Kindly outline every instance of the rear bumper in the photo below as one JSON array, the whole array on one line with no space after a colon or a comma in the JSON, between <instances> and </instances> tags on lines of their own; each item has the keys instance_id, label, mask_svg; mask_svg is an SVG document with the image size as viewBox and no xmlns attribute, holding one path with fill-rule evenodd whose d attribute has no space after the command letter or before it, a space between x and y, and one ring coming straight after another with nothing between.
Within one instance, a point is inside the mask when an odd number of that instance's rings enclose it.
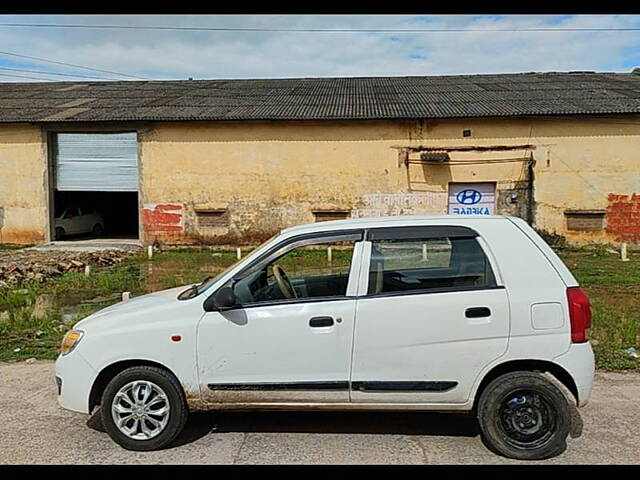
<instances>
[{"instance_id":1,"label":"rear bumper","mask_svg":"<svg viewBox=\"0 0 640 480\"><path fill-rule=\"evenodd\" d=\"M59 356L55 363L55 371L56 381L58 388L58 402L60 406L66 409L82 413L89 413L89 397L92 385L98 374L80 354L78 351L74 351L69 354L64 356Z\"/></svg>"},{"instance_id":2,"label":"rear bumper","mask_svg":"<svg viewBox=\"0 0 640 480\"><path fill-rule=\"evenodd\" d=\"M595 363L593 351L590 342L584 343L572 344L566 353L554 358L554 362L563 367L572 377L576 385L578 394L578 407L584 407L589 401L593 387L595 368Z\"/></svg>"}]
</instances>

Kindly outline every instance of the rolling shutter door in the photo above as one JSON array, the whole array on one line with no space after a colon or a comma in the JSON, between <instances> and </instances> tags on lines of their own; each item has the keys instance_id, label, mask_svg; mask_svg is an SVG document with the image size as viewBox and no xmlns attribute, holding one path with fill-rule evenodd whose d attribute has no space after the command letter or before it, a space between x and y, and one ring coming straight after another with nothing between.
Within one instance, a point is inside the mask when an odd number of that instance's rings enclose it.
<instances>
[{"instance_id":1,"label":"rolling shutter door","mask_svg":"<svg viewBox=\"0 0 640 480\"><path fill-rule=\"evenodd\" d=\"M55 165L56 189L62 191L138 191L138 161L137 132L129 133L61 133L57 134L55 153Z\"/></svg>"}]
</instances>

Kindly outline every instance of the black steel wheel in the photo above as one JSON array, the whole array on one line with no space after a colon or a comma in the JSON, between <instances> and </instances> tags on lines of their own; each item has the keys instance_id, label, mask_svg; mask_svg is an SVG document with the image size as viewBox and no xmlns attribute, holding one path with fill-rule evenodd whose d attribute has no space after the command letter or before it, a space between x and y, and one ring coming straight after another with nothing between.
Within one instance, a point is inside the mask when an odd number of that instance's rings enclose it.
<instances>
[{"instance_id":1,"label":"black steel wheel","mask_svg":"<svg viewBox=\"0 0 640 480\"><path fill-rule=\"evenodd\" d=\"M566 440L570 427L570 418L567 399L555 384L539 373L522 371L508 373L493 380L483 391L478 404L478 418L485 441L498 453L511 458L529 460L549 458L561 454L566 448Z\"/></svg>"},{"instance_id":2,"label":"black steel wheel","mask_svg":"<svg viewBox=\"0 0 640 480\"><path fill-rule=\"evenodd\" d=\"M510 393L503 398L500 407L500 428L505 434L507 441L516 447L530 448L542 445L551 437L557 423L556 412L548 398L544 395L538 392L530 390L520 390Z\"/></svg>"}]
</instances>

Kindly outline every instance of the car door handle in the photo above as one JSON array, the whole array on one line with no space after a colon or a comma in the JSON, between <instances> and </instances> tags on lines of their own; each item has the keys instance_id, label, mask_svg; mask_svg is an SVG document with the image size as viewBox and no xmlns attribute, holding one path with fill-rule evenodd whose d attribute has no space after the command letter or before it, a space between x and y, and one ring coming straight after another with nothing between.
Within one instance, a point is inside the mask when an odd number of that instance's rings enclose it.
<instances>
[{"instance_id":1,"label":"car door handle","mask_svg":"<svg viewBox=\"0 0 640 480\"><path fill-rule=\"evenodd\" d=\"M326 327L331 326L334 324L334 320L332 317L328 316L322 316L318 317L314 317L309 320L309 326L314 328L321 327Z\"/></svg>"},{"instance_id":2,"label":"car door handle","mask_svg":"<svg viewBox=\"0 0 640 480\"><path fill-rule=\"evenodd\" d=\"M490 309L487 307L472 307L466 309L465 314L467 318L479 318L488 317L492 314L491 313Z\"/></svg>"}]
</instances>

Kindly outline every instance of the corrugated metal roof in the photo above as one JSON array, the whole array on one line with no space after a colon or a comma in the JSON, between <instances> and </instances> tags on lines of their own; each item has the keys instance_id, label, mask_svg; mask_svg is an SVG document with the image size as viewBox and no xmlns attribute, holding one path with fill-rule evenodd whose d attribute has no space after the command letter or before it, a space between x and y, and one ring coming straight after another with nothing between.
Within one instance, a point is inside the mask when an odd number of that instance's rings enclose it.
<instances>
[{"instance_id":1,"label":"corrugated metal roof","mask_svg":"<svg viewBox=\"0 0 640 480\"><path fill-rule=\"evenodd\" d=\"M138 121L213 120L424 119L478 117L504 117L542 115L619 114L640 113L640 74L583 72L561 73L540 73L404 77L264 79L230 80L14 83L0 83L0 122L88 122L134 120Z\"/></svg>"}]
</instances>

